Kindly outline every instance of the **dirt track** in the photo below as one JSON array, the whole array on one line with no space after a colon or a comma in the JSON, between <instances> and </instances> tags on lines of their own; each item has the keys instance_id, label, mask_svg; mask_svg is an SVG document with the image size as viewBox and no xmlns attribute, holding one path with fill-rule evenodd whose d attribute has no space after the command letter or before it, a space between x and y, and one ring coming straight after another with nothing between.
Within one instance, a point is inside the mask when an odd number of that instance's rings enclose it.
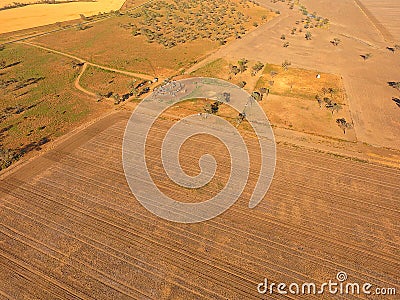
<instances>
[{"instance_id":1,"label":"dirt track","mask_svg":"<svg viewBox=\"0 0 400 300\"><path fill-rule=\"evenodd\" d=\"M87 63L83 63L85 64L82 67L82 69L75 81L74 84L75 88L76 88L81 91L85 93L90 96L95 97L97 95L85 89L81 86L79 82L81 77L82 77L83 73L86 71L87 67Z\"/></svg>"},{"instance_id":2,"label":"dirt track","mask_svg":"<svg viewBox=\"0 0 400 300\"><path fill-rule=\"evenodd\" d=\"M247 203L251 190L251 180L238 202L224 214L207 222L189 225L176 224L164 221L149 213L131 195L123 174L121 160L121 142L128 114L123 112L108 116L60 144L54 149L23 166L3 179L0 185L0 258L0 290L5 297L13 298L70 299L258 299L256 287L265 277L276 282L296 282L313 281L320 283L335 278L337 271L346 271L352 282L371 282L375 286L400 288L398 275L400 254L398 246L400 241L399 170L337 158L318 153L282 146L278 146L278 162L274 182L266 197L255 210L247 209ZM172 124L162 119L150 140L150 167L155 181L165 190L181 199L193 195L189 192L176 189L165 180L157 155L157 146L164 130ZM197 139L182 154L182 163L196 172L197 166L193 158L203 153L205 149L218 157L219 145L210 145L207 140ZM200 196L212 192L210 184L202 190ZM222 166L222 178L228 166Z\"/></svg>"},{"instance_id":3,"label":"dirt track","mask_svg":"<svg viewBox=\"0 0 400 300\"><path fill-rule=\"evenodd\" d=\"M154 78L148 75L121 70L105 66L104 66L90 62L88 62L83 59L70 54L45 47L31 43L27 42L19 42L22 43L22 44L38 48L47 51L60 55L68 57L78 61L83 62L87 65L89 65L102 69L122 74L147 80L153 80Z\"/></svg>"}]
</instances>

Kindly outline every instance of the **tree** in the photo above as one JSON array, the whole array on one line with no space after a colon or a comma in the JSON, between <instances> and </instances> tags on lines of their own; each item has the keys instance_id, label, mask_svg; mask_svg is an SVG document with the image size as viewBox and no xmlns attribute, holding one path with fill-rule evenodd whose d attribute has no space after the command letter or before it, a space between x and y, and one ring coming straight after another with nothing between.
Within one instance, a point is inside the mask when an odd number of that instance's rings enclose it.
<instances>
[{"instance_id":1,"label":"tree","mask_svg":"<svg viewBox=\"0 0 400 300\"><path fill-rule=\"evenodd\" d=\"M326 107L330 112L331 110L332 116L334 112L339 112L340 109L342 109L341 105L340 105L336 103L332 103L330 104L326 104Z\"/></svg>"},{"instance_id":2,"label":"tree","mask_svg":"<svg viewBox=\"0 0 400 300\"><path fill-rule=\"evenodd\" d=\"M265 87L261 87L259 90L259 91L261 94L262 95L267 95L267 97L269 93L269 89Z\"/></svg>"},{"instance_id":3,"label":"tree","mask_svg":"<svg viewBox=\"0 0 400 300\"><path fill-rule=\"evenodd\" d=\"M281 36L281 40L285 40L286 38L286 37L283 33Z\"/></svg>"},{"instance_id":4,"label":"tree","mask_svg":"<svg viewBox=\"0 0 400 300\"><path fill-rule=\"evenodd\" d=\"M331 42L334 46L338 46L340 44L341 40L338 38L334 38Z\"/></svg>"},{"instance_id":5,"label":"tree","mask_svg":"<svg viewBox=\"0 0 400 300\"><path fill-rule=\"evenodd\" d=\"M102 101L104 97L103 96L100 92L96 92L96 102L101 102Z\"/></svg>"},{"instance_id":6,"label":"tree","mask_svg":"<svg viewBox=\"0 0 400 300\"><path fill-rule=\"evenodd\" d=\"M255 76L258 72L262 70L264 66L264 64L260 62L257 62L252 68L252 76Z\"/></svg>"},{"instance_id":7,"label":"tree","mask_svg":"<svg viewBox=\"0 0 400 300\"><path fill-rule=\"evenodd\" d=\"M305 35L306 40L311 40L312 39L312 35L310 31L307 31Z\"/></svg>"},{"instance_id":8,"label":"tree","mask_svg":"<svg viewBox=\"0 0 400 300\"><path fill-rule=\"evenodd\" d=\"M360 55L364 60L365 61L369 59L372 55L371 53L367 53L367 54Z\"/></svg>"},{"instance_id":9,"label":"tree","mask_svg":"<svg viewBox=\"0 0 400 300\"><path fill-rule=\"evenodd\" d=\"M222 98L222 102L230 102L231 94L227 92L223 92L221 98Z\"/></svg>"},{"instance_id":10,"label":"tree","mask_svg":"<svg viewBox=\"0 0 400 300\"><path fill-rule=\"evenodd\" d=\"M400 91L400 81L398 82L394 82L395 81L391 82L388 82L389 86L390 86Z\"/></svg>"},{"instance_id":11,"label":"tree","mask_svg":"<svg viewBox=\"0 0 400 300\"><path fill-rule=\"evenodd\" d=\"M316 95L315 98L316 99L318 103L320 108L322 107L322 100L320 96L318 95Z\"/></svg>"},{"instance_id":12,"label":"tree","mask_svg":"<svg viewBox=\"0 0 400 300\"><path fill-rule=\"evenodd\" d=\"M236 66L230 64L230 73L235 74L233 75L238 75L236 74L240 73L240 69Z\"/></svg>"},{"instance_id":13,"label":"tree","mask_svg":"<svg viewBox=\"0 0 400 300\"><path fill-rule=\"evenodd\" d=\"M0 51L3 51L5 49L5 45L1 44L0 45Z\"/></svg>"},{"instance_id":14,"label":"tree","mask_svg":"<svg viewBox=\"0 0 400 300\"><path fill-rule=\"evenodd\" d=\"M283 45L284 48L288 48L290 44L288 43L290 42L285 42Z\"/></svg>"},{"instance_id":15,"label":"tree","mask_svg":"<svg viewBox=\"0 0 400 300\"><path fill-rule=\"evenodd\" d=\"M219 108L219 106L223 103L221 102L217 101L211 104L211 112L212 114L216 114L218 112Z\"/></svg>"},{"instance_id":16,"label":"tree","mask_svg":"<svg viewBox=\"0 0 400 300\"><path fill-rule=\"evenodd\" d=\"M121 101L120 97L118 93L115 93L112 95L114 99L114 104L117 105L121 102Z\"/></svg>"},{"instance_id":17,"label":"tree","mask_svg":"<svg viewBox=\"0 0 400 300\"><path fill-rule=\"evenodd\" d=\"M82 30L82 31L86 29L88 27L85 26L81 23L80 22L77 26L77 30Z\"/></svg>"},{"instance_id":18,"label":"tree","mask_svg":"<svg viewBox=\"0 0 400 300\"><path fill-rule=\"evenodd\" d=\"M236 119L237 120L237 124L236 127L237 127L244 121L246 117L246 113L244 112L240 113L239 113Z\"/></svg>"},{"instance_id":19,"label":"tree","mask_svg":"<svg viewBox=\"0 0 400 300\"><path fill-rule=\"evenodd\" d=\"M240 81L242 82L239 82L238 86L241 88L244 88L245 87L247 83L244 81Z\"/></svg>"},{"instance_id":20,"label":"tree","mask_svg":"<svg viewBox=\"0 0 400 300\"><path fill-rule=\"evenodd\" d=\"M344 134L345 134L347 129L349 129L353 128L353 125L352 124L347 122L345 118L340 118L336 119L336 122L341 129L343 130Z\"/></svg>"},{"instance_id":21,"label":"tree","mask_svg":"<svg viewBox=\"0 0 400 300\"><path fill-rule=\"evenodd\" d=\"M0 170L4 169L10 166L15 159L15 155L12 151L8 149L4 149L0 148Z\"/></svg>"},{"instance_id":22,"label":"tree","mask_svg":"<svg viewBox=\"0 0 400 300\"><path fill-rule=\"evenodd\" d=\"M272 70L270 73L271 77L273 78L279 73L276 71Z\"/></svg>"},{"instance_id":23,"label":"tree","mask_svg":"<svg viewBox=\"0 0 400 300\"><path fill-rule=\"evenodd\" d=\"M212 113L211 108L211 107L210 103L206 103L204 107L203 108L205 112L205 113L210 114Z\"/></svg>"},{"instance_id":24,"label":"tree","mask_svg":"<svg viewBox=\"0 0 400 300\"><path fill-rule=\"evenodd\" d=\"M336 90L333 88L331 87L327 89L327 91L331 96L332 97L334 96L332 95L336 93Z\"/></svg>"},{"instance_id":25,"label":"tree","mask_svg":"<svg viewBox=\"0 0 400 300\"><path fill-rule=\"evenodd\" d=\"M260 92L256 91L253 91L251 95L256 101L261 101L263 97L263 96Z\"/></svg>"},{"instance_id":26,"label":"tree","mask_svg":"<svg viewBox=\"0 0 400 300\"><path fill-rule=\"evenodd\" d=\"M285 60L282 64L283 69L286 71L288 70L288 68L291 64L292 63L287 60Z\"/></svg>"},{"instance_id":27,"label":"tree","mask_svg":"<svg viewBox=\"0 0 400 300\"><path fill-rule=\"evenodd\" d=\"M248 60L244 58L238 61L239 69L241 73L245 72L247 70L247 66Z\"/></svg>"},{"instance_id":28,"label":"tree","mask_svg":"<svg viewBox=\"0 0 400 300\"><path fill-rule=\"evenodd\" d=\"M323 100L326 104L326 106L328 106L332 105L332 100L330 98L326 97L324 97Z\"/></svg>"}]
</instances>

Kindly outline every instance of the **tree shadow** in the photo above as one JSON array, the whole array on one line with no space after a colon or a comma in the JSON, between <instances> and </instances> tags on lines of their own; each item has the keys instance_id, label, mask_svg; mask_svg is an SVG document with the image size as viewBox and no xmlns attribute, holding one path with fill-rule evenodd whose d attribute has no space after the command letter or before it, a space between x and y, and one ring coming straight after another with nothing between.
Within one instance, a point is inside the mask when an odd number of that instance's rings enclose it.
<instances>
[{"instance_id":1,"label":"tree shadow","mask_svg":"<svg viewBox=\"0 0 400 300\"><path fill-rule=\"evenodd\" d=\"M393 53L395 53L396 49L393 47L387 47L385 48Z\"/></svg>"},{"instance_id":2,"label":"tree shadow","mask_svg":"<svg viewBox=\"0 0 400 300\"><path fill-rule=\"evenodd\" d=\"M12 124L10 125L0 129L0 143L3 140L5 133L11 129L11 127L12 129L14 125Z\"/></svg>"},{"instance_id":3,"label":"tree shadow","mask_svg":"<svg viewBox=\"0 0 400 300\"><path fill-rule=\"evenodd\" d=\"M38 141L32 142L28 144L23 147L17 148L15 151L19 157L21 157L27 153L33 150L34 150L38 151L42 149L41 145L42 146L50 141L49 137L43 137Z\"/></svg>"},{"instance_id":4,"label":"tree shadow","mask_svg":"<svg viewBox=\"0 0 400 300\"><path fill-rule=\"evenodd\" d=\"M400 99L398 98L392 97L392 101L394 101L396 105L400 108Z\"/></svg>"},{"instance_id":5,"label":"tree shadow","mask_svg":"<svg viewBox=\"0 0 400 300\"><path fill-rule=\"evenodd\" d=\"M398 82L391 81L387 82L389 86L394 88L398 88L399 82Z\"/></svg>"}]
</instances>

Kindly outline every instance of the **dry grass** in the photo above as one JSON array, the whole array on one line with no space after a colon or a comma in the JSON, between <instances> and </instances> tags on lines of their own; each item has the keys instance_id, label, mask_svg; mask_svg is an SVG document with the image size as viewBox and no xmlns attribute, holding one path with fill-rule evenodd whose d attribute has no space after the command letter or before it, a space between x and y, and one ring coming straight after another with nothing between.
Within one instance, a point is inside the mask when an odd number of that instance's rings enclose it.
<instances>
[{"instance_id":1,"label":"dry grass","mask_svg":"<svg viewBox=\"0 0 400 300\"><path fill-rule=\"evenodd\" d=\"M322 88L332 88L336 91L334 95L335 101L341 104L345 104L345 91L340 76L332 74L321 73L317 71L295 68L290 68L286 71L280 66L267 64L262 75L257 83L256 88L265 87L271 88L269 93L283 96L313 100L315 101L315 96L319 94L323 97ZM276 72L276 76L271 76L271 72ZM316 78L319 73L321 78ZM269 83L273 81L273 86Z\"/></svg>"},{"instance_id":2,"label":"dry grass","mask_svg":"<svg viewBox=\"0 0 400 300\"><path fill-rule=\"evenodd\" d=\"M70 130L88 118L97 115L106 108L106 104L96 103L85 95L75 89L73 83L80 70L72 67L72 60L64 58L36 49L20 45L13 45L0 52L0 61L5 61L7 65L20 62L14 66L7 67L0 70L0 82L2 91L0 93L0 146L4 149L9 149L17 155L23 155L34 149L40 148L40 142L51 140Z\"/></svg>"},{"instance_id":3,"label":"dry grass","mask_svg":"<svg viewBox=\"0 0 400 300\"><path fill-rule=\"evenodd\" d=\"M347 103L345 91L340 76L333 74L320 73L316 71L296 68L290 68L286 71L280 66L269 64L265 64L264 70L255 76L251 76L251 67L257 63L253 61L248 61L248 69L243 73L236 75L230 74L229 68L229 64L237 65L237 62L229 61L221 58L207 64L191 73L192 76L214 77L224 79L236 84L243 81L248 84L244 87L249 93L262 87L266 87L270 89L270 95L260 102L260 104L268 117L271 123L276 126L317 135L332 137L354 141L355 137L354 131L348 130L346 134L336 125L336 118L344 118L350 122L352 120ZM315 97L317 94L322 98L327 97L332 98L332 101L340 104L342 108L340 111L333 114L325 108L325 102L319 105ZM335 91L332 95L322 92L323 88L331 88ZM317 74L320 74L322 78L316 79ZM276 72L272 77L271 72ZM274 81L273 86L269 81Z\"/></svg>"},{"instance_id":4,"label":"dry grass","mask_svg":"<svg viewBox=\"0 0 400 300\"><path fill-rule=\"evenodd\" d=\"M62 51L73 54L93 62L131 71L147 74L160 77L174 75L200 60L205 56L218 48L220 44L215 35L211 39L199 37L192 41L188 40L184 43L171 48L167 48L155 41L150 43L145 35L134 36L132 26L142 27L141 22L145 21L142 9L136 11L141 16L135 16L135 11L94 24L88 29L78 31L74 29L56 33L35 39L37 43ZM254 28L252 24L254 20L258 20L262 10L269 17L264 22L273 17L272 13L268 10L255 6L251 8L242 8L239 4L238 11L246 10L249 14L249 20L243 24L246 31ZM175 15L184 18L192 17L192 12L187 10L185 13L179 12ZM198 26L190 24L188 33L198 31ZM170 39L171 32L161 32L162 38ZM174 19L171 26L172 29L181 25ZM218 27L215 23L211 32L218 32ZM157 22L165 22L161 19Z\"/></svg>"},{"instance_id":5,"label":"dry grass","mask_svg":"<svg viewBox=\"0 0 400 300\"><path fill-rule=\"evenodd\" d=\"M90 66L89 66L81 77L80 82L81 86L90 91L97 93L106 94L110 92L114 93L118 93L120 95L130 92L132 88L131 87L133 83L138 83L142 80L136 79L126 75L120 74Z\"/></svg>"},{"instance_id":6,"label":"dry grass","mask_svg":"<svg viewBox=\"0 0 400 300\"><path fill-rule=\"evenodd\" d=\"M224 59L220 58L207 64L191 73L192 76L205 77L210 77L217 78L226 79L230 76L226 75L229 73L229 66L228 62Z\"/></svg>"},{"instance_id":7,"label":"dry grass","mask_svg":"<svg viewBox=\"0 0 400 300\"><path fill-rule=\"evenodd\" d=\"M167 49L163 46L155 43L151 44L146 42L146 38L142 37L133 37L130 31L120 28L120 23L132 21L129 17L117 17L94 25L93 27L83 31L72 30L68 30L36 39L35 41L46 46L73 54L96 63L105 65L116 68L147 74L161 76L170 75L177 72L181 68L194 62L202 56L216 48L218 43L205 40L196 41L177 46L171 49ZM118 51L115 51L117 46Z\"/></svg>"}]
</instances>

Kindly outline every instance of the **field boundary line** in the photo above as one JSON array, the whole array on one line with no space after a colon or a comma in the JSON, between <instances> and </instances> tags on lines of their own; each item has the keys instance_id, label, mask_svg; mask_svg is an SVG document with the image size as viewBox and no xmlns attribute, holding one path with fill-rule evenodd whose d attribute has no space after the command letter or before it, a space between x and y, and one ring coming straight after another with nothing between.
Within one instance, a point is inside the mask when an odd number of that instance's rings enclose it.
<instances>
[{"instance_id":1,"label":"field boundary line","mask_svg":"<svg viewBox=\"0 0 400 300\"><path fill-rule=\"evenodd\" d=\"M93 15L88 17L95 17L96 19L86 21L78 24L68 25L66 27L54 29L47 31L29 35L24 37L17 38L9 41L5 41L4 44L10 44L18 42L43 36L58 32L59 32L74 28L77 28L79 24L85 25L92 24L107 20L115 15L110 14L109 12L104 15ZM51 23L46 25L36 26L32 27L13 31L1 33L0 35L5 34L22 31L30 29L38 28L48 26L57 23ZM123 11L128 12L139 8L155 0L150 0L141 4ZM80 19L71 19L69 20L62 21L63 23ZM127 1L126 0L122 5L118 11L120 11Z\"/></svg>"},{"instance_id":2,"label":"field boundary line","mask_svg":"<svg viewBox=\"0 0 400 300\"><path fill-rule=\"evenodd\" d=\"M106 122L108 118L112 118L109 122L116 118L119 120L128 120L129 116L125 113L117 110L110 110L96 118L92 119L73 129L62 136L56 139L47 147L41 151L36 155L25 160L23 159L16 162L9 167L1 171L0 172L0 181L5 179L11 176L21 168L22 168L28 164L33 162L37 159L41 158L46 159L45 156L49 151L56 150L59 148L62 149L64 145L62 144L69 144L70 139L74 137L79 137L80 134L84 134L86 129L87 131L92 125L96 131L103 131L96 128L96 124L101 121ZM46 167L42 167L39 172L48 168ZM114 122L109 124L110 126L115 123Z\"/></svg>"},{"instance_id":3,"label":"field boundary line","mask_svg":"<svg viewBox=\"0 0 400 300\"><path fill-rule=\"evenodd\" d=\"M379 32L383 37L386 42L393 42L394 38L387 28L381 23L365 5L359 0L354 0L354 1L359 8L367 18Z\"/></svg>"}]
</instances>

